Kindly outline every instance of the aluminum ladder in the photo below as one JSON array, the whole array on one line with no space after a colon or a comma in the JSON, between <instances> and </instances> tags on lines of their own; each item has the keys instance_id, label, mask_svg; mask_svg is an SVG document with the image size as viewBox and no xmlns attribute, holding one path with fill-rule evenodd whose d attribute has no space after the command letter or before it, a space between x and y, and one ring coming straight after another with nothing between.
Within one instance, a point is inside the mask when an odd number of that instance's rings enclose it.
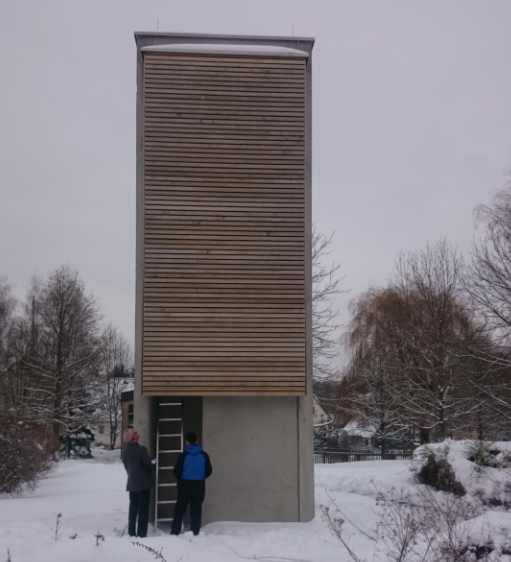
<instances>
[{"instance_id":1,"label":"aluminum ladder","mask_svg":"<svg viewBox=\"0 0 511 562\"><path fill-rule=\"evenodd\" d=\"M173 517L174 507L177 500L177 482L173 475L172 470L178 456L183 449L182 398L166 397L168 398L160 398L157 408L157 436L156 449L157 459L155 501L155 528L169 530Z\"/></svg>"}]
</instances>

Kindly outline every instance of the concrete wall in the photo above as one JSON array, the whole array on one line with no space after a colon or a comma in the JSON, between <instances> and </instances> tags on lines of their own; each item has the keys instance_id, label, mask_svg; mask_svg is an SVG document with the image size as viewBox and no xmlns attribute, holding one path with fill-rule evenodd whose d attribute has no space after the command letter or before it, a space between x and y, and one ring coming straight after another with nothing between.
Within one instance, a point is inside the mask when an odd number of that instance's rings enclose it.
<instances>
[{"instance_id":1,"label":"concrete wall","mask_svg":"<svg viewBox=\"0 0 511 562\"><path fill-rule=\"evenodd\" d=\"M213 466L213 474L208 481L203 514L204 523L225 520L263 522L274 521L310 521L314 516L314 491L311 418L312 414L312 400L310 400L309 417L304 416L302 410L306 398L284 397L203 397L203 448L210 454Z\"/></svg>"}]
</instances>

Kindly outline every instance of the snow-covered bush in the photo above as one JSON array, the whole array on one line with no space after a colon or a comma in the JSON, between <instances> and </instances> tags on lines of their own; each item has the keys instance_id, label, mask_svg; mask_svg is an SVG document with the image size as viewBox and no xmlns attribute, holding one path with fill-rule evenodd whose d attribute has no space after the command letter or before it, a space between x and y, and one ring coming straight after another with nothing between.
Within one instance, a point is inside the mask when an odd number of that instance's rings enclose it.
<instances>
[{"instance_id":1,"label":"snow-covered bush","mask_svg":"<svg viewBox=\"0 0 511 562\"><path fill-rule=\"evenodd\" d=\"M61 438L60 452L68 458L76 459L79 458L83 459L88 458L92 458L91 446L94 441L94 434L89 425L87 425L73 432L66 437Z\"/></svg>"},{"instance_id":2,"label":"snow-covered bush","mask_svg":"<svg viewBox=\"0 0 511 562\"><path fill-rule=\"evenodd\" d=\"M48 447L47 432L39 425L14 415L0 414L0 494L19 495L25 486L34 487L38 480L44 476L50 465L50 455Z\"/></svg>"},{"instance_id":3,"label":"snow-covered bush","mask_svg":"<svg viewBox=\"0 0 511 562\"><path fill-rule=\"evenodd\" d=\"M489 467L502 469L511 467L511 453L507 450L502 450L496 445L490 442L477 440L477 441L469 442L467 449L467 459L480 467Z\"/></svg>"},{"instance_id":4,"label":"snow-covered bush","mask_svg":"<svg viewBox=\"0 0 511 562\"><path fill-rule=\"evenodd\" d=\"M348 444L348 439L346 434L343 430L339 430L330 425L325 425L314 428L314 449L320 449L333 450L347 448Z\"/></svg>"},{"instance_id":5,"label":"snow-covered bush","mask_svg":"<svg viewBox=\"0 0 511 562\"><path fill-rule=\"evenodd\" d=\"M417 449L414 456L415 463L414 468L417 477L420 482L437 490L452 493L457 496L463 496L467 493L464 487L457 479L453 468L447 458L448 450L448 446L434 450L427 446Z\"/></svg>"},{"instance_id":6,"label":"snow-covered bush","mask_svg":"<svg viewBox=\"0 0 511 562\"><path fill-rule=\"evenodd\" d=\"M369 560L358 554L351 543L349 532L346 528L346 521L374 545L374 555L371 562L385 560L392 562L472 562L474 558L471 553L490 553L497 549L494 543L489 544L478 530L475 519L479 514L477 507L473 506L467 498L462 498L449 494L439 494L429 488L414 491L402 489L398 490L393 487L385 492L377 489L376 508L375 513L379 516L375 527L369 527L358 521L349 520L343 513L335 501L331 500L331 505L322 506L323 519L354 562L363 562Z\"/></svg>"},{"instance_id":7,"label":"snow-covered bush","mask_svg":"<svg viewBox=\"0 0 511 562\"><path fill-rule=\"evenodd\" d=\"M376 494L376 522L370 525L328 495L329 505L322 506L323 518L334 535L348 554L346 558L355 562L375 562L385 560L389 562L474 562L478 560L490 562L509 562L511 553L511 504L508 500L511 489L511 468L477 467L473 461L468 460L469 451L473 451L474 443L467 441L450 441L420 447L411 468L416 473L425 468L429 469L428 477L432 478L437 485L418 485L414 479L404 482L400 489L390 485L378 475L373 483ZM453 487L453 482L459 482L467 492L464 496L456 495L455 490L438 490L438 485L444 477L449 487ZM484 445L490 450L499 452L496 457L511 450L508 442ZM354 477L346 479L346 470L343 470L346 482L339 486L341 491L356 489ZM373 555L364 546L368 542L372 543ZM446 466L448 475L438 476ZM356 542L352 539L358 536L363 539Z\"/></svg>"},{"instance_id":8,"label":"snow-covered bush","mask_svg":"<svg viewBox=\"0 0 511 562\"><path fill-rule=\"evenodd\" d=\"M465 490L468 497L474 499L479 505L499 511L505 511L511 509L511 442L490 442L466 440L456 441L448 440L443 443L424 445L416 449L414 453L414 460L411 468L421 482L439 490L453 492L457 485L451 483L458 482ZM441 487L437 484L440 478Z\"/></svg>"}]
</instances>

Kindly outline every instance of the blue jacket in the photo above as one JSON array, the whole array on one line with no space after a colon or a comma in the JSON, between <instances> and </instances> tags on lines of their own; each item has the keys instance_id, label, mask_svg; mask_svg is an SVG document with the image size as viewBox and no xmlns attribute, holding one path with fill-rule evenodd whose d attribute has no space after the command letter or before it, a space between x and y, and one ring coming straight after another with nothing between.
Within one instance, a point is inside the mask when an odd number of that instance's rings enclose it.
<instances>
[{"instance_id":1,"label":"blue jacket","mask_svg":"<svg viewBox=\"0 0 511 562\"><path fill-rule=\"evenodd\" d=\"M174 466L173 473L177 480L184 480L203 481L212 474L212 466L208 454L202 450L200 446L195 444L189 444L178 457Z\"/></svg>"}]
</instances>

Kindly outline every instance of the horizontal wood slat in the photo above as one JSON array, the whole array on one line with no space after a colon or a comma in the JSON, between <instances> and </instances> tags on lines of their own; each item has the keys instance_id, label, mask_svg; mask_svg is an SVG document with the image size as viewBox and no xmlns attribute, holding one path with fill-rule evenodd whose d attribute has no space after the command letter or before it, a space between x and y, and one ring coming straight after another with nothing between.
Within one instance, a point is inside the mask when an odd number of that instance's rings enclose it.
<instances>
[{"instance_id":1,"label":"horizontal wood slat","mask_svg":"<svg viewBox=\"0 0 511 562\"><path fill-rule=\"evenodd\" d=\"M144 214L143 332L142 341L143 394L149 395L273 395L300 395L305 393L305 137L305 58L206 53L144 52L144 206L138 211Z\"/></svg>"},{"instance_id":2,"label":"horizontal wood slat","mask_svg":"<svg viewBox=\"0 0 511 562\"><path fill-rule=\"evenodd\" d=\"M196 67L202 67L207 70L217 69L215 68L234 70L243 69L244 72L255 70L258 72L270 73L276 71L280 73L283 71L290 74L294 73L303 75L304 59L287 59L275 57L252 57L229 55L199 54L201 55L189 54L184 55L153 53L146 52L144 55L145 63L145 67L149 72L152 68L157 69L162 68L182 68L187 66L194 70L201 71ZM172 66L169 66L169 59L172 58Z\"/></svg>"}]
</instances>

